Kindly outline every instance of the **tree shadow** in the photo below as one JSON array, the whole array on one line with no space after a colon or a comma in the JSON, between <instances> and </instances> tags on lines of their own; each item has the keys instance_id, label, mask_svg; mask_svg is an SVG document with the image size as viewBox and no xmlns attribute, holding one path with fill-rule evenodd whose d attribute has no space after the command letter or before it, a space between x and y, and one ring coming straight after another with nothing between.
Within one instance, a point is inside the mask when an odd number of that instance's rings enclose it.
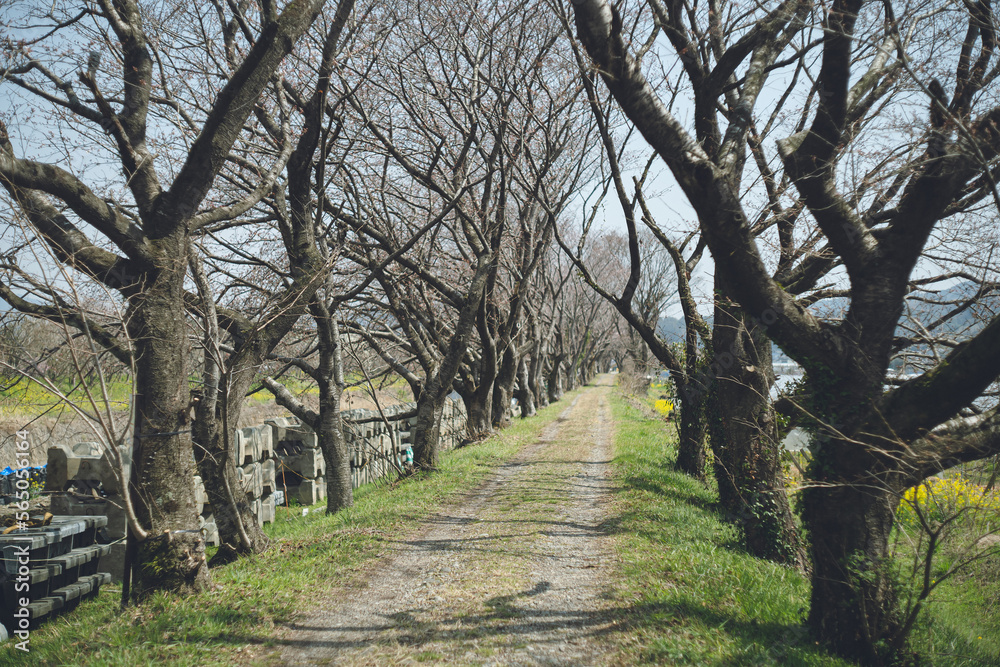
<instances>
[{"instance_id":1,"label":"tree shadow","mask_svg":"<svg viewBox=\"0 0 1000 667\"><path fill-rule=\"evenodd\" d=\"M643 631L666 635L673 633L689 634L695 628L704 633L725 632L732 644L707 664L722 665L813 664L830 656L809 639L808 631L801 624L763 623L741 619L722 610L704 607L689 601L619 605L596 611L569 606L563 609L535 609L524 602L552 591L551 583L543 580L525 590L486 599L483 612L472 614L442 612L432 606L416 606L377 616L374 622L358 624L331 622L290 623L285 626L293 635L276 639L265 632L248 634L226 634L213 638L217 643L235 645L268 645L285 650L282 660L297 660L299 652L310 661L330 660L335 665L339 652L360 649L404 647L417 650L433 644L437 651L451 651L458 657L467 651L469 642L512 639L540 650L565 640L562 630L573 628L577 637L601 639ZM641 657L643 662L662 664L691 661L683 658L683 646L654 642Z\"/></svg>"}]
</instances>

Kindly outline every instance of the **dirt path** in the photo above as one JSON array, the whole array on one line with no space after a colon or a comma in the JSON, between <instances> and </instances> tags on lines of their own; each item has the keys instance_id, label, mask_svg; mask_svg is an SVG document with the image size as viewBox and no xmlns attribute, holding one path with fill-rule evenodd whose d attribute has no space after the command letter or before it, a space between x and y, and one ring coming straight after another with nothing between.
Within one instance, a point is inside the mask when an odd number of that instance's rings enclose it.
<instances>
[{"instance_id":1,"label":"dirt path","mask_svg":"<svg viewBox=\"0 0 1000 667\"><path fill-rule=\"evenodd\" d=\"M280 662L295 665L481 664L486 665L601 665L609 663L614 625L603 595L611 549L601 526L609 496L612 422L608 402L609 385L586 388L535 443L528 445L486 483L466 496L462 501L431 518L415 538L396 544L392 555L383 560L366 580L318 602L316 613L291 627Z\"/></svg>"}]
</instances>

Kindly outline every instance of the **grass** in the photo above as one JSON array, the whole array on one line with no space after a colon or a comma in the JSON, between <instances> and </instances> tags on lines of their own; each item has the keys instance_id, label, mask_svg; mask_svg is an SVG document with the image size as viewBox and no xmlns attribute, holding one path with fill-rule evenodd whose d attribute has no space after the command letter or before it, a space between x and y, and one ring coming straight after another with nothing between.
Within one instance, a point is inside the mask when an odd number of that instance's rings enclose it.
<instances>
[{"instance_id":1,"label":"grass","mask_svg":"<svg viewBox=\"0 0 1000 667\"><path fill-rule=\"evenodd\" d=\"M611 523L620 564L614 595L620 605L629 609L632 642L624 647L626 661L644 664L748 665L846 665L810 642L802 623L808 603L809 582L796 571L749 556L738 549L735 531L721 520L714 507L717 497L711 488L672 469L676 455L673 430L664 420L652 418L650 412L615 393L611 399L616 425L614 471L621 489L616 499Z\"/></svg>"},{"instance_id":2,"label":"grass","mask_svg":"<svg viewBox=\"0 0 1000 667\"><path fill-rule=\"evenodd\" d=\"M1000 559L995 557L975 564L965 571L942 583L933 593L929 603L912 636L914 647L924 660L924 664L941 665L1000 665Z\"/></svg>"},{"instance_id":3,"label":"grass","mask_svg":"<svg viewBox=\"0 0 1000 667\"><path fill-rule=\"evenodd\" d=\"M673 470L675 431L649 409L657 396L652 391L641 406L616 394L611 398L617 426L615 469L623 489L618 498L614 530L622 564L615 594L632 606L635 641L628 649L632 662L652 664L746 665L847 665L811 642L803 624L809 601L810 582L798 572L748 556L739 550L733 527L721 521L714 508L717 498L713 489ZM979 561L939 586L933 593L911 637L911 646L920 665L1000 665L1000 560L995 556ZM945 548L938 567L946 567L949 550Z\"/></svg>"},{"instance_id":4,"label":"grass","mask_svg":"<svg viewBox=\"0 0 1000 667\"><path fill-rule=\"evenodd\" d=\"M995 545L990 549L975 545L985 529L980 513L965 513L950 524L951 534L938 548L932 563L932 579L940 582L927 601L911 637L912 647L919 653L924 665L1000 665L1000 552ZM901 539L898 544L897 562L903 591L919 589L923 574L922 558L914 575L913 545L909 540ZM948 568L965 562L951 576L945 576Z\"/></svg>"},{"instance_id":5,"label":"grass","mask_svg":"<svg viewBox=\"0 0 1000 667\"><path fill-rule=\"evenodd\" d=\"M244 664L267 658L270 647L278 646L280 627L296 618L324 595L381 556L391 541L401 539L415 524L453 498L481 482L495 466L512 457L521 446L530 441L567 406L565 400L539 411L537 418L521 421L486 441L445 454L438 473L411 477L391 487L384 484L363 486L355 491L355 506L334 516L326 516L319 504L304 518L299 507L287 512L280 507L276 522L265 529L275 541L268 553L212 570L213 589L187 598L163 593L122 614L118 606L120 588L108 587L95 599L85 601L74 611L50 621L31 633L29 654L16 651L11 641L0 647L0 665L158 665L215 665Z\"/></svg>"}]
</instances>

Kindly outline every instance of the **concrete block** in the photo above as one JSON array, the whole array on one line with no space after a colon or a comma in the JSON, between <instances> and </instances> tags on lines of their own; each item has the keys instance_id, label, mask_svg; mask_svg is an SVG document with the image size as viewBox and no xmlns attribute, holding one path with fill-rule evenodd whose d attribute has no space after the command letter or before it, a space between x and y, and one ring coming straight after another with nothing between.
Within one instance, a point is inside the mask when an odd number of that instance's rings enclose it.
<instances>
[{"instance_id":1,"label":"concrete block","mask_svg":"<svg viewBox=\"0 0 1000 667\"><path fill-rule=\"evenodd\" d=\"M275 521L276 509L275 495L271 494L261 500L261 512L259 516L260 520L264 523L272 523Z\"/></svg>"},{"instance_id":2,"label":"concrete block","mask_svg":"<svg viewBox=\"0 0 1000 667\"><path fill-rule=\"evenodd\" d=\"M258 526L262 528L264 523L263 512L263 504L261 498L255 498L251 503L251 510L257 520Z\"/></svg>"},{"instance_id":3,"label":"concrete block","mask_svg":"<svg viewBox=\"0 0 1000 667\"><path fill-rule=\"evenodd\" d=\"M194 476L195 494L196 510L199 515L203 513L205 506L210 502L203 482L200 476Z\"/></svg>"},{"instance_id":4,"label":"concrete block","mask_svg":"<svg viewBox=\"0 0 1000 667\"><path fill-rule=\"evenodd\" d=\"M57 516L105 516L109 519L105 529L109 540L118 540L126 535L126 516L123 504L120 498L115 497L107 498L77 498L64 494L53 494L50 499L50 512Z\"/></svg>"},{"instance_id":5,"label":"concrete block","mask_svg":"<svg viewBox=\"0 0 1000 667\"><path fill-rule=\"evenodd\" d=\"M70 448L72 452L78 456L100 456L104 450L99 442L81 442L73 444Z\"/></svg>"},{"instance_id":6,"label":"concrete block","mask_svg":"<svg viewBox=\"0 0 1000 667\"><path fill-rule=\"evenodd\" d=\"M287 440L286 433L289 428L297 428L300 424L297 419L291 418L275 418L265 420L265 426L269 427L271 434L272 449L277 450L280 442Z\"/></svg>"},{"instance_id":7,"label":"concrete block","mask_svg":"<svg viewBox=\"0 0 1000 667\"><path fill-rule=\"evenodd\" d=\"M304 425L291 428L287 428L285 434L285 440L295 441L299 441L304 449L314 449L318 448L318 436L312 429Z\"/></svg>"},{"instance_id":8,"label":"concrete block","mask_svg":"<svg viewBox=\"0 0 1000 667\"><path fill-rule=\"evenodd\" d=\"M261 458L257 427L247 427L235 430L235 457L238 465L243 465L255 462Z\"/></svg>"},{"instance_id":9,"label":"concrete block","mask_svg":"<svg viewBox=\"0 0 1000 667\"><path fill-rule=\"evenodd\" d=\"M276 461L273 459L268 459L261 463L262 489L262 497L272 493L278 488L276 470Z\"/></svg>"},{"instance_id":10,"label":"concrete block","mask_svg":"<svg viewBox=\"0 0 1000 667\"><path fill-rule=\"evenodd\" d=\"M322 453L319 449L303 449L298 455L282 457L283 463L289 469L303 478L312 479L324 475L326 470L325 463Z\"/></svg>"},{"instance_id":11,"label":"concrete block","mask_svg":"<svg viewBox=\"0 0 1000 667\"><path fill-rule=\"evenodd\" d=\"M316 479L307 479L302 481L298 488L298 493L299 501L305 505L312 505L326 498L326 483L324 477L320 477Z\"/></svg>"},{"instance_id":12,"label":"concrete block","mask_svg":"<svg viewBox=\"0 0 1000 667\"><path fill-rule=\"evenodd\" d=\"M259 460L266 460L274 456L274 447L273 432L270 426L264 425L259 425L254 427L257 431L258 442Z\"/></svg>"},{"instance_id":13,"label":"concrete block","mask_svg":"<svg viewBox=\"0 0 1000 667\"><path fill-rule=\"evenodd\" d=\"M220 546L220 539L218 529L214 519L214 515L210 515L211 519L206 522L203 528L205 535L205 539L206 545L213 546Z\"/></svg>"},{"instance_id":14,"label":"concrete block","mask_svg":"<svg viewBox=\"0 0 1000 667\"><path fill-rule=\"evenodd\" d=\"M243 491L247 494L249 498L255 499L260 498L263 492L263 484L262 467L259 462L254 462L237 469L237 477Z\"/></svg>"},{"instance_id":15,"label":"concrete block","mask_svg":"<svg viewBox=\"0 0 1000 667\"><path fill-rule=\"evenodd\" d=\"M107 494L119 494L122 487L110 456L101 454L83 455L74 453L68 446L56 445L48 449L47 462L47 472L45 490L51 492L65 492L73 482L82 482L95 487L100 486ZM126 467L123 473L127 477L129 473L126 460ZM77 443L87 445L93 443Z\"/></svg>"}]
</instances>

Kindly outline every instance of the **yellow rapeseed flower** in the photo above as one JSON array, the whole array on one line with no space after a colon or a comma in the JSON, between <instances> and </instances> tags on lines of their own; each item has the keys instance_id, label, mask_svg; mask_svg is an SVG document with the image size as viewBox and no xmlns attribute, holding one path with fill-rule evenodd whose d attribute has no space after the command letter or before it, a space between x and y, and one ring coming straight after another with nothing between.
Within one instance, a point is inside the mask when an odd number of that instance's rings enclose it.
<instances>
[{"instance_id":1,"label":"yellow rapeseed flower","mask_svg":"<svg viewBox=\"0 0 1000 667\"><path fill-rule=\"evenodd\" d=\"M989 490L962 477L961 473L956 473L947 477L932 477L921 484L907 490L897 512L897 518L902 524L912 527L919 526L915 506L930 520L938 522L963 510L970 513L989 512L1000 512L1000 495L994 490Z\"/></svg>"}]
</instances>

